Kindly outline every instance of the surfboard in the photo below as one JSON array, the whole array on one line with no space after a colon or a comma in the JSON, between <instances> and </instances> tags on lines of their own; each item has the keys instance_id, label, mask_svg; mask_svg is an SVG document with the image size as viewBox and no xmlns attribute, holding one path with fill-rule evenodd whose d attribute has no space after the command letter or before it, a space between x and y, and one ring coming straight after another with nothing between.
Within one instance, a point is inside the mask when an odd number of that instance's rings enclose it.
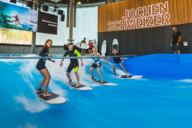
<instances>
[{"instance_id":1,"label":"surfboard","mask_svg":"<svg viewBox=\"0 0 192 128\"><path fill-rule=\"evenodd\" d=\"M119 49L119 44L117 39L114 39L112 43L112 54L113 52L114 47L117 51L118 53Z\"/></svg>"},{"instance_id":2,"label":"surfboard","mask_svg":"<svg viewBox=\"0 0 192 128\"><path fill-rule=\"evenodd\" d=\"M90 87L85 85L80 84L80 86L79 87L75 87L77 83L69 83L71 84L68 83L69 86L74 89L79 90L90 90L94 89Z\"/></svg>"},{"instance_id":3,"label":"surfboard","mask_svg":"<svg viewBox=\"0 0 192 128\"><path fill-rule=\"evenodd\" d=\"M129 78L127 78L127 75L118 75L119 78L128 79L135 79L143 77L142 75L129 75Z\"/></svg>"},{"instance_id":4,"label":"surfboard","mask_svg":"<svg viewBox=\"0 0 192 128\"><path fill-rule=\"evenodd\" d=\"M108 86L114 86L119 84L117 84L104 81L102 84L101 80L97 80L96 79L92 80L96 83L97 83Z\"/></svg>"},{"instance_id":5,"label":"surfboard","mask_svg":"<svg viewBox=\"0 0 192 128\"><path fill-rule=\"evenodd\" d=\"M48 104L62 104L68 102L66 101L68 100L63 97L57 94L50 92L48 92L52 94L52 96L47 97L43 97L43 93L37 94L39 99L44 102Z\"/></svg>"},{"instance_id":6,"label":"surfboard","mask_svg":"<svg viewBox=\"0 0 192 128\"><path fill-rule=\"evenodd\" d=\"M105 56L107 49L107 41L105 39L102 44L101 53L102 56Z\"/></svg>"}]
</instances>

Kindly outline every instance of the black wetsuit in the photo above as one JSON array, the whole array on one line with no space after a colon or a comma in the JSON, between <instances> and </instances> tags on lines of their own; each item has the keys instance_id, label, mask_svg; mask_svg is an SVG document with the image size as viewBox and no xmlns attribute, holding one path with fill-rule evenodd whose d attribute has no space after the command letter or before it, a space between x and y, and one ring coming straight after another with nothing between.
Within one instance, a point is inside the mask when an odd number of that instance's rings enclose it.
<instances>
[{"instance_id":1,"label":"black wetsuit","mask_svg":"<svg viewBox=\"0 0 192 128\"><path fill-rule=\"evenodd\" d=\"M114 57L113 60L114 58L114 63L120 63L121 61L120 57ZM120 53L116 53L116 55L113 54L115 53L110 54L113 56L115 56L122 55Z\"/></svg>"},{"instance_id":2,"label":"black wetsuit","mask_svg":"<svg viewBox=\"0 0 192 128\"><path fill-rule=\"evenodd\" d=\"M36 67L39 71L40 70L47 68L45 66L46 59L39 59L38 63L37 63ZM48 56L48 51L47 47L43 47L43 48L39 54L40 56L44 57Z\"/></svg>"},{"instance_id":3,"label":"black wetsuit","mask_svg":"<svg viewBox=\"0 0 192 128\"><path fill-rule=\"evenodd\" d=\"M68 67L67 72L70 73L74 67L74 71L77 72L78 72L78 65L79 67L78 59L70 59L70 63ZM70 52L70 50L66 51L64 55L64 57L69 56L70 57L74 57L81 56L79 52L75 49L71 50Z\"/></svg>"}]
</instances>

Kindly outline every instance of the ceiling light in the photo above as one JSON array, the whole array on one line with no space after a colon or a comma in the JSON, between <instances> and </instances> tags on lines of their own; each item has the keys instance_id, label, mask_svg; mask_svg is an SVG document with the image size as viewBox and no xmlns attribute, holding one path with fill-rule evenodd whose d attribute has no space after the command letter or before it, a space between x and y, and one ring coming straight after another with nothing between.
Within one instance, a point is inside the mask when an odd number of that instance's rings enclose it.
<instances>
[{"instance_id":1,"label":"ceiling light","mask_svg":"<svg viewBox=\"0 0 192 128\"><path fill-rule=\"evenodd\" d=\"M79 1L78 0L77 5L81 5L81 1Z\"/></svg>"}]
</instances>

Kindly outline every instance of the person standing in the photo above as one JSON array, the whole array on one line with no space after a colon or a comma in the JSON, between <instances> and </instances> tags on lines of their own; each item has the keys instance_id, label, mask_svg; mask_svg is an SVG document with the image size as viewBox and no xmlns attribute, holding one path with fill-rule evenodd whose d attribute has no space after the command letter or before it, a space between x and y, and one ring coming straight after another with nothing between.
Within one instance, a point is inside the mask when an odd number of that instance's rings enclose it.
<instances>
[{"instance_id":1,"label":"person standing","mask_svg":"<svg viewBox=\"0 0 192 128\"><path fill-rule=\"evenodd\" d=\"M170 46L171 48L172 46L172 49L176 55L178 52L178 54L182 53L180 51L180 46L179 45L181 40L182 34L181 36L181 32L177 31L177 28L175 27L172 28L173 32L172 39Z\"/></svg>"},{"instance_id":2,"label":"person standing","mask_svg":"<svg viewBox=\"0 0 192 128\"><path fill-rule=\"evenodd\" d=\"M83 48L81 48L83 42L84 43L86 44L86 38L83 38L85 39L81 41L80 45L81 51L81 55L84 56L85 56L85 49Z\"/></svg>"},{"instance_id":3,"label":"person standing","mask_svg":"<svg viewBox=\"0 0 192 128\"><path fill-rule=\"evenodd\" d=\"M92 52L93 42L92 43L90 39L88 45L89 45L89 49L88 50L90 56Z\"/></svg>"}]
</instances>

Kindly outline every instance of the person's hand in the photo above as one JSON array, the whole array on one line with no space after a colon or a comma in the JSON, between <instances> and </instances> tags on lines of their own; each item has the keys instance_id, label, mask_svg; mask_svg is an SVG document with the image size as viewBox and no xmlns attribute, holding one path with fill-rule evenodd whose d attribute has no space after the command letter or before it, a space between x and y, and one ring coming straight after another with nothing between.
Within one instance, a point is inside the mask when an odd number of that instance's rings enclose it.
<instances>
[{"instance_id":1,"label":"person's hand","mask_svg":"<svg viewBox=\"0 0 192 128\"><path fill-rule=\"evenodd\" d=\"M84 64L85 63L81 62L81 66L84 66Z\"/></svg>"},{"instance_id":2,"label":"person's hand","mask_svg":"<svg viewBox=\"0 0 192 128\"><path fill-rule=\"evenodd\" d=\"M55 63L55 60L52 60L53 63Z\"/></svg>"},{"instance_id":3,"label":"person's hand","mask_svg":"<svg viewBox=\"0 0 192 128\"><path fill-rule=\"evenodd\" d=\"M122 63L124 63L123 59L121 62Z\"/></svg>"},{"instance_id":4,"label":"person's hand","mask_svg":"<svg viewBox=\"0 0 192 128\"><path fill-rule=\"evenodd\" d=\"M61 61L60 66L61 67L62 67L63 63Z\"/></svg>"},{"instance_id":5,"label":"person's hand","mask_svg":"<svg viewBox=\"0 0 192 128\"><path fill-rule=\"evenodd\" d=\"M47 55L50 57L53 57L53 55L51 54Z\"/></svg>"},{"instance_id":6,"label":"person's hand","mask_svg":"<svg viewBox=\"0 0 192 128\"><path fill-rule=\"evenodd\" d=\"M109 61L105 61L106 65L108 62Z\"/></svg>"},{"instance_id":7,"label":"person's hand","mask_svg":"<svg viewBox=\"0 0 192 128\"><path fill-rule=\"evenodd\" d=\"M172 44L170 44L170 47L172 47Z\"/></svg>"},{"instance_id":8,"label":"person's hand","mask_svg":"<svg viewBox=\"0 0 192 128\"><path fill-rule=\"evenodd\" d=\"M179 43L177 43L176 46L179 46Z\"/></svg>"}]
</instances>

